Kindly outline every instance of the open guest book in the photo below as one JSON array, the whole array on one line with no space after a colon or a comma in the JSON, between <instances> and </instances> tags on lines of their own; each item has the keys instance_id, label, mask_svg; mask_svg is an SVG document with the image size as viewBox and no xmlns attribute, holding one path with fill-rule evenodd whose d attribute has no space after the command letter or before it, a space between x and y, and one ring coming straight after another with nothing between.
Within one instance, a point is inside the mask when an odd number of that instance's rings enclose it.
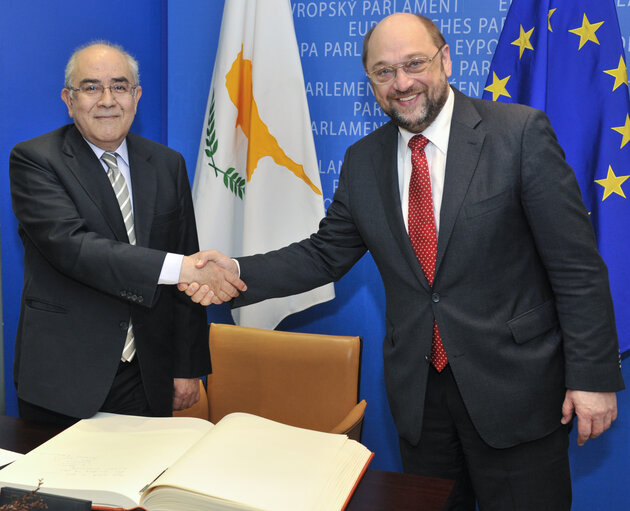
<instances>
[{"instance_id":1,"label":"open guest book","mask_svg":"<svg viewBox=\"0 0 630 511\"><path fill-rule=\"evenodd\" d=\"M139 505L151 511L212 510L266 511L343 510L373 456L367 448L343 435L325 433L289 426L245 413L230 414L216 424L197 418L152 418L99 413L92 418L81 420L0 471L0 487L7 486L32 490L41 478L44 482L39 491L89 500L95 505L129 509Z\"/></svg>"}]
</instances>

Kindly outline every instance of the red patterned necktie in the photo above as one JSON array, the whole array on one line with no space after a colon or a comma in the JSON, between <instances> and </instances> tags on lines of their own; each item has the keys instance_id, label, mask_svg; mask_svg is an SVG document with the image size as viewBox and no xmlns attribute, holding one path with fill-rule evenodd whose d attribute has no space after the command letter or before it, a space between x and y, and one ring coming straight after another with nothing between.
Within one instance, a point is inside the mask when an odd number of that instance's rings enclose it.
<instances>
[{"instance_id":1,"label":"red patterned necktie","mask_svg":"<svg viewBox=\"0 0 630 511\"><path fill-rule=\"evenodd\" d=\"M429 170L424 149L430 140L422 135L414 135L408 143L412 151L412 171L409 188L408 223L409 236L415 252L430 286L432 286L434 277L437 251L437 236ZM433 335L431 355L431 362L439 372L447 365L448 361L435 319L433 325Z\"/></svg>"}]
</instances>

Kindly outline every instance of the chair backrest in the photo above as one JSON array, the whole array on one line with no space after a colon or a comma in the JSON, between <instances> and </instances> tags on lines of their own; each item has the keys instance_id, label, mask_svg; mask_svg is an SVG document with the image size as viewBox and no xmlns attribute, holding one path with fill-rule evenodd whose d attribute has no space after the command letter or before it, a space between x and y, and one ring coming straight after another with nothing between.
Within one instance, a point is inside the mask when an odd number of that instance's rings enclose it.
<instances>
[{"instance_id":1,"label":"chair backrest","mask_svg":"<svg viewBox=\"0 0 630 511\"><path fill-rule=\"evenodd\" d=\"M213 373L208 376L207 389L210 420L215 423L230 412L243 411L295 426L324 431L332 431L357 404L359 391L361 341L360 337L308 334L259 329L212 323L210 327L209 339Z\"/></svg>"}]
</instances>

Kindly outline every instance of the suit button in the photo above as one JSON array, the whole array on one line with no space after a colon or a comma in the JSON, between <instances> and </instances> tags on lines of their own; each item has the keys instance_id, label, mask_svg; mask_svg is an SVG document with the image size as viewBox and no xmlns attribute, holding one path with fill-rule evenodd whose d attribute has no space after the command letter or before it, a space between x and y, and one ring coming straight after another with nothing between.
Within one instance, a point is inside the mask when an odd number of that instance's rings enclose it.
<instances>
[{"instance_id":1,"label":"suit button","mask_svg":"<svg viewBox=\"0 0 630 511\"><path fill-rule=\"evenodd\" d=\"M440 297L439 293L433 293L431 297L431 298L434 303L438 303L440 301Z\"/></svg>"},{"instance_id":2,"label":"suit button","mask_svg":"<svg viewBox=\"0 0 630 511\"><path fill-rule=\"evenodd\" d=\"M125 290L121 290L119 293L120 296L124 298L125 296L126 298L126 292Z\"/></svg>"},{"instance_id":3,"label":"suit button","mask_svg":"<svg viewBox=\"0 0 630 511\"><path fill-rule=\"evenodd\" d=\"M138 296L137 301L139 303L143 303L143 298L142 296Z\"/></svg>"},{"instance_id":4,"label":"suit button","mask_svg":"<svg viewBox=\"0 0 630 511\"><path fill-rule=\"evenodd\" d=\"M130 300L133 302L136 302L138 298L137 295L133 294L130 296Z\"/></svg>"},{"instance_id":5,"label":"suit button","mask_svg":"<svg viewBox=\"0 0 630 511\"><path fill-rule=\"evenodd\" d=\"M119 324L121 330L127 330L128 328L128 322L122 321Z\"/></svg>"}]
</instances>

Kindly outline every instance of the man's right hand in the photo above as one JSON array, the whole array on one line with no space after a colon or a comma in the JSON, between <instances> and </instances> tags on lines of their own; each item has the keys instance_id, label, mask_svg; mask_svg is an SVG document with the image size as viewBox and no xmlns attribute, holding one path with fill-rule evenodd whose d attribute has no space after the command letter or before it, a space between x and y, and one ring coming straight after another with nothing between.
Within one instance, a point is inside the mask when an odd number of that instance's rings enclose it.
<instances>
[{"instance_id":1,"label":"man's right hand","mask_svg":"<svg viewBox=\"0 0 630 511\"><path fill-rule=\"evenodd\" d=\"M210 250L184 257L178 287L179 291L184 291L195 302L203 305L218 304L228 301L247 289L245 284L238 276L238 267L232 259L215 250Z\"/></svg>"}]
</instances>

